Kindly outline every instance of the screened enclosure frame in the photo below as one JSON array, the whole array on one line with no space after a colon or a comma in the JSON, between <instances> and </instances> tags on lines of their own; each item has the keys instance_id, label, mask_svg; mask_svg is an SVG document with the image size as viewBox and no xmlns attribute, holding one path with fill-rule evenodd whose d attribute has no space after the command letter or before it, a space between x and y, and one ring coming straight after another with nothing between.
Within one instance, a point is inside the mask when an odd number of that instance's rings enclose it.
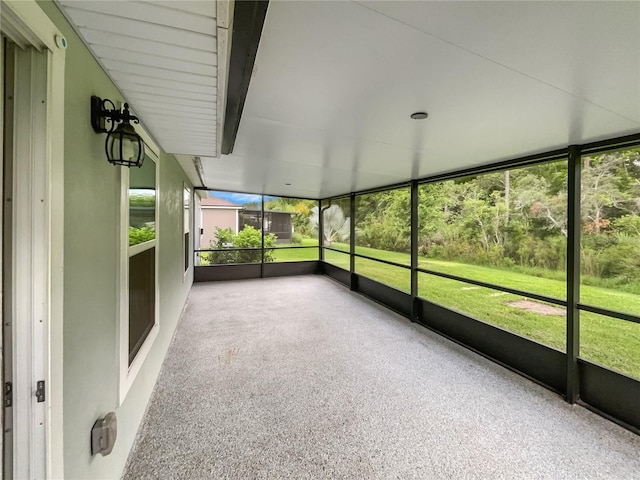
<instances>
[{"instance_id":1,"label":"screened enclosure frame","mask_svg":"<svg viewBox=\"0 0 640 480\"><path fill-rule=\"evenodd\" d=\"M580 301L581 163L584 156L640 146L640 134L626 136L582 145L573 145L558 150L449 173L436 175L383 187L350 193L350 217L355 219L355 200L360 195L409 187L411 191L411 237L410 266L357 253L355 247L355 221L352 225L349 252L325 246L322 250L331 250L350 256L350 268L347 275L337 273L341 268L334 265L324 266L324 272L354 290L364 294L418 323L434 330L516 371L564 396L569 403L580 403L640 434L640 418L632 398L640 398L640 382L636 379L580 358L580 311L589 312L628 322L640 323L640 316L584 303ZM567 203L568 223L566 277L566 300L457 275L435 271L418 266L418 187L427 184L553 162L566 159L568 168ZM418 273L424 273L502 292L511 293L566 308L566 353L503 329L432 303L418 295ZM410 270L411 286L409 294L356 273L354 267L356 257ZM481 337L500 335L504 343L514 341L537 359L552 352L549 364L555 364L556 375L550 376L533 365L519 365L510 358L502 359L496 351L497 345L487 346ZM428 315L441 316L446 319L469 320L484 324L479 328L488 327L488 332L474 332L476 342L430 321ZM321 205L348 197L340 196L321 200ZM588 382L596 378L603 388L592 388Z\"/></svg>"},{"instance_id":2,"label":"screened enclosure frame","mask_svg":"<svg viewBox=\"0 0 640 480\"><path fill-rule=\"evenodd\" d=\"M198 264L194 271L194 281L215 281L229 279L264 278L273 276L294 275L314 273L318 273L318 259L269 262L265 261L265 251L279 250L314 249L319 253L318 245L310 245L265 246L265 233L264 222L266 210L265 205L265 199L269 197L301 200L317 202L319 207L319 201L314 199L294 197L281 195L255 194L248 192L224 191L233 194L249 194L260 198L260 221L264 227L260 229L261 239L261 245L257 247L202 248L194 249L193 253L195 258L202 253L215 252L225 253L238 252L259 252L259 261L244 263L231 263L204 265ZM213 191L209 188L195 187L195 190L206 191Z\"/></svg>"},{"instance_id":3,"label":"screened enclosure frame","mask_svg":"<svg viewBox=\"0 0 640 480\"><path fill-rule=\"evenodd\" d=\"M631 148L640 146L640 133L581 145L572 145L557 150L376 188L318 200L318 261L292 262L288 265L264 263L264 237L263 233L262 263L254 265L221 265L213 268L225 270L215 277L196 275L196 280L247 278L312 273L324 274L396 312L489 358L564 396L569 403L579 403L635 432L640 434L640 413L636 404L640 394L640 381L580 357L580 312L589 312L626 322L640 324L640 315L587 304L580 300L581 196L582 160L584 156ZM420 267L418 262L419 186L552 162L567 161L567 221L565 299ZM562 351L445 307L421 297L418 291L418 274L430 275L511 294L519 295L566 309L566 351ZM407 213L410 224L410 261L408 265L356 252L356 201L359 196L392 190L407 187L410 192L410 209ZM337 201L348 203L350 223L349 247L348 251L324 244L324 210ZM356 272L356 259L377 262L406 270L410 278L410 289L405 292ZM348 268L343 268L326 261L327 251L348 256ZM246 269L233 273L233 267ZM309 246L288 248L316 248ZM264 212L264 194L261 208Z\"/></svg>"}]
</instances>

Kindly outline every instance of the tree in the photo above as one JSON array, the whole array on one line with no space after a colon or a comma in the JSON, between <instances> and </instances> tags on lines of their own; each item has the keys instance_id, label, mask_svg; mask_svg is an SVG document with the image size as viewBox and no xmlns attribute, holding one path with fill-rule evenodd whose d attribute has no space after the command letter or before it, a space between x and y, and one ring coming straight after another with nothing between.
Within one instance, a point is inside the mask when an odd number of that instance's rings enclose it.
<instances>
[{"instance_id":1,"label":"tree","mask_svg":"<svg viewBox=\"0 0 640 480\"><path fill-rule=\"evenodd\" d=\"M607 217L607 210L624 209L626 197L619 188L618 178L616 174L620 166L620 159L618 154L606 154L595 157L586 157L582 171L582 184L581 207L585 232L598 234L609 226L610 221Z\"/></svg>"},{"instance_id":2,"label":"tree","mask_svg":"<svg viewBox=\"0 0 640 480\"><path fill-rule=\"evenodd\" d=\"M554 161L513 169L424 184L418 188L418 252L426 257L470 263L561 270L566 269L566 250L568 230L568 161ZM616 278L619 282L640 279L640 147L585 157L582 172L582 211L583 231L581 249L583 272L598 277ZM391 251L408 252L410 245L410 190L407 186L355 196L356 245ZM349 237L350 219L345 216L345 200L333 200L334 204L324 210L325 219L324 244L334 241L346 241ZM310 210L309 225L317 230L319 212L317 208Z\"/></svg>"},{"instance_id":3,"label":"tree","mask_svg":"<svg viewBox=\"0 0 640 480\"><path fill-rule=\"evenodd\" d=\"M312 207L317 205L317 201L311 200L280 197L271 198L265 202L265 210L270 210L294 213L291 217L294 231L303 237L310 237L312 233L310 229L309 218Z\"/></svg>"},{"instance_id":4,"label":"tree","mask_svg":"<svg viewBox=\"0 0 640 480\"><path fill-rule=\"evenodd\" d=\"M350 218L345 216L341 206L334 204L322 209L323 215L323 244L330 246L332 242L337 241L343 242L348 240L350 235ZM314 206L311 210L309 221L310 226L313 232L318 232L319 228L319 214L318 207Z\"/></svg>"},{"instance_id":5,"label":"tree","mask_svg":"<svg viewBox=\"0 0 640 480\"><path fill-rule=\"evenodd\" d=\"M410 246L410 219L407 213L410 209L410 189L402 188L372 193L356 197L356 228L357 244L368 247L392 251L409 252Z\"/></svg>"},{"instance_id":6,"label":"tree","mask_svg":"<svg viewBox=\"0 0 640 480\"><path fill-rule=\"evenodd\" d=\"M545 177L531 172L528 172L519 179L514 192L514 210L520 218L528 231L535 236L542 237L533 222L536 218L542 222L540 226L544 229L561 233L565 238L568 233L567 224L568 220L567 197L566 189L559 191L555 194L550 194L551 184Z\"/></svg>"}]
</instances>

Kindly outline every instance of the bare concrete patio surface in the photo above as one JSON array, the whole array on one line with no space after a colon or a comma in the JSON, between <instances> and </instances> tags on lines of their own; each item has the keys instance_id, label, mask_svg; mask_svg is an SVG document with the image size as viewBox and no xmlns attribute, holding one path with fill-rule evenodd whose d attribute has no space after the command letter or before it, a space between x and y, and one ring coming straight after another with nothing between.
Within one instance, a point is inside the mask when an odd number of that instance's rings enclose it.
<instances>
[{"instance_id":1,"label":"bare concrete patio surface","mask_svg":"<svg viewBox=\"0 0 640 480\"><path fill-rule=\"evenodd\" d=\"M561 397L461 347L318 275L270 279L194 284L124 474L125 479L281 479L388 479L640 479L640 438L579 406L569 406Z\"/></svg>"}]
</instances>

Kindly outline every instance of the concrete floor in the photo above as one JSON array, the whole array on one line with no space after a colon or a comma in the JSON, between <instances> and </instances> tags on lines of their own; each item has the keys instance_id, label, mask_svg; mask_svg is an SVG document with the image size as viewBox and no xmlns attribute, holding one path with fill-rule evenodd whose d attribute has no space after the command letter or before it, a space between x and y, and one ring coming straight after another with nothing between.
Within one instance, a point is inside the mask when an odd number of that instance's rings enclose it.
<instances>
[{"instance_id":1,"label":"concrete floor","mask_svg":"<svg viewBox=\"0 0 640 480\"><path fill-rule=\"evenodd\" d=\"M579 406L569 406L561 397L353 293L323 276L309 276L201 284L195 284L162 370L125 472L124 479L289 478L511 479L515 478L584 479L640 479L640 438Z\"/></svg>"}]
</instances>

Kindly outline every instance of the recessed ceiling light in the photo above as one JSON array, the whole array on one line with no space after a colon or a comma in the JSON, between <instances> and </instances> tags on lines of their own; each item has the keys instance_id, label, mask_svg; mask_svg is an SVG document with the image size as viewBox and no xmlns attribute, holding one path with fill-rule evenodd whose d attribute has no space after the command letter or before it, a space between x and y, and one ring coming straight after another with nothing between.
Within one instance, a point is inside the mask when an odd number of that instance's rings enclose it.
<instances>
[{"instance_id":1,"label":"recessed ceiling light","mask_svg":"<svg viewBox=\"0 0 640 480\"><path fill-rule=\"evenodd\" d=\"M419 119L425 119L428 117L428 113L424 112L416 112L412 114L411 113L411 118L414 119L418 120Z\"/></svg>"}]
</instances>

